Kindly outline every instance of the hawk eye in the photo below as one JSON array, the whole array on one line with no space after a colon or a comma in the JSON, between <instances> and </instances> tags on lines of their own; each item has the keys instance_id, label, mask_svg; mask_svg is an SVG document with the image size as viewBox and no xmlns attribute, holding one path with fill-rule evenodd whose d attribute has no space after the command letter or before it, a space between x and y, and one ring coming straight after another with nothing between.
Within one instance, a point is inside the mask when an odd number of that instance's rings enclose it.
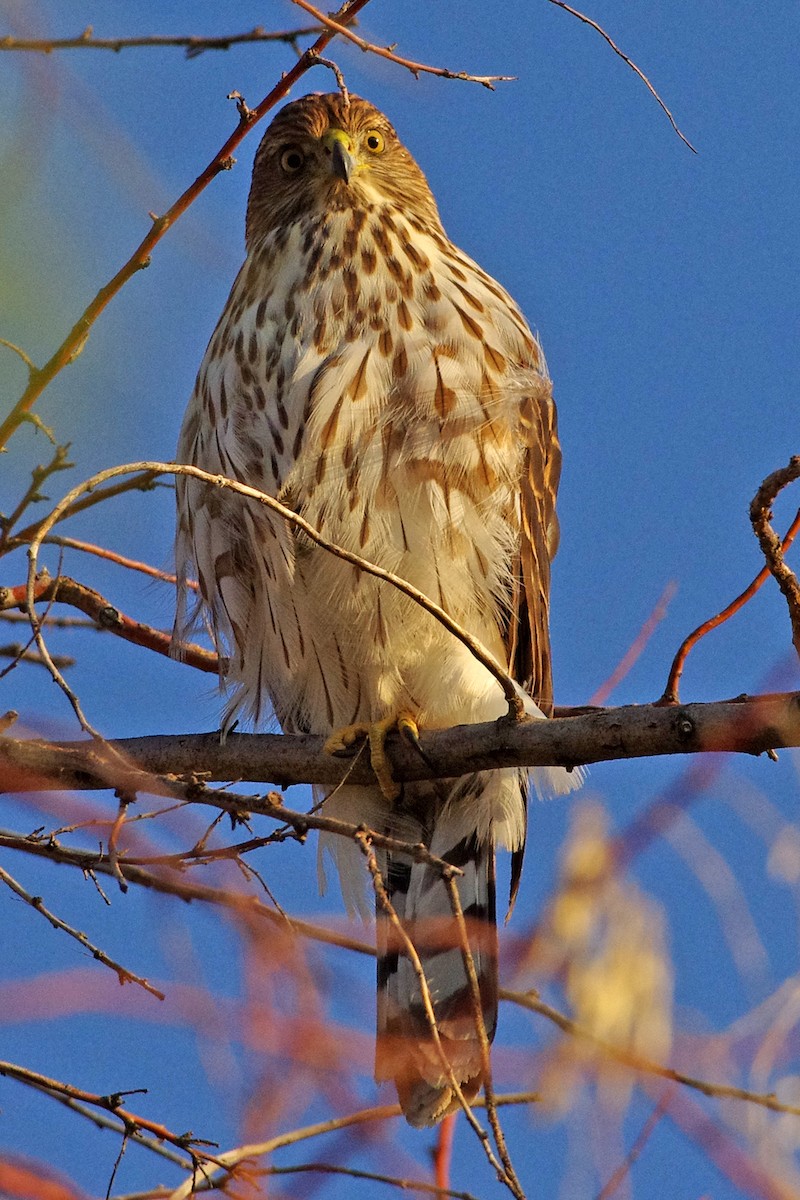
<instances>
[{"instance_id":1,"label":"hawk eye","mask_svg":"<svg viewBox=\"0 0 800 1200\"><path fill-rule=\"evenodd\" d=\"M385 140L383 135L377 130L371 130L366 134L365 143L369 151L374 154L379 154L383 152L385 148Z\"/></svg>"},{"instance_id":2,"label":"hawk eye","mask_svg":"<svg viewBox=\"0 0 800 1200\"><path fill-rule=\"evenodd\" d=\"M280 157L280 165L283 171L288 174L293 174L298 172L304 165L304 157L300 150L296 148L288 148L283 151Z\"/></svg>"}]
</instances>

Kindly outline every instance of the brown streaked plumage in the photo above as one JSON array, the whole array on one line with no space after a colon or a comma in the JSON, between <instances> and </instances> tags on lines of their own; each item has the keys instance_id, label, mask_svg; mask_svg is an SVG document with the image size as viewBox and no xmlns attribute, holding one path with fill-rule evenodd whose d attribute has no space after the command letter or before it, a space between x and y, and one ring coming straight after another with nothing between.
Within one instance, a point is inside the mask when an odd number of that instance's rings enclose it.
<instances>
[{"instance_id":1,"label":"brown streaked plumage","mask_svg":"<svg viewBox=\"0 0 800 1200\"><path fill-rule=\"evenodd\" d=\"M548 624L550 561L557 544L555 503L560 457L550 383L538 343L510 296L447 238L425 177L384 116L366 101L337 94L307 96L286 106L273 120L256 154L246 225L247 257L209 345L184 422L178 458L276 495L334 541L407 578L474 634L518 680L532 716L550 715L553 705ZM319 549L260 507L186 479L178 481L178 572L183 580L196 570L203 600L198 611L187 613L184 585L175 630L179 640L205 615L229 664L227 726L241 713L259 720L269 705L284 731L324 733L355 722L374 724L403 711L430 728L495 719L505 711L499 686L462 645L408 598ZM494 851L498 843L513 851L515 886L525 838L527 786L550 793L569 790L577 781L561 769L498 770L447 782L408 784L393 803L378 788L345 786L325 801L327 812L419 842L463 871L458 879L489 1037L495 1032L497 1002ZM477 1094L483 1079L470 993L444 884L434 869L385 853L379 861L395 909L417 948L428 980L441 1041L454 1074L468 1099ZM385 920L379 920L377 1079L393 1079L407 1117L415 1126L436 1123L458 1103L432 1042L414 969ZM359 848L331 837L324 846L336 862L348 908L365 910L365 875Z\"/></svg>"}]
</instances>

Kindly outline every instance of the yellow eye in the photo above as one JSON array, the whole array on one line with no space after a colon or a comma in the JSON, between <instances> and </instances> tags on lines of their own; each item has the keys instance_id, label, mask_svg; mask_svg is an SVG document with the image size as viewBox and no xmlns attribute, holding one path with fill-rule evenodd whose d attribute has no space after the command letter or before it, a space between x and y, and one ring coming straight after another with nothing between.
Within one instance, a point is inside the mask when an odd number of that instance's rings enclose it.
<instances>
[{"instance_id":1,"label":"yellow eye","mask_svg":"<svg viewBox=\"0 0 800 1200\"><path fill-rule=\"evenodd\" d=\"M367 149L374 154L381 154L385 148L385 140L383 135L377 130L370 130L366 135L365 142Z\"/></svg>"},{"instance_id":2,"label":"yellow eye","mask_svg":"<svg viewBox=\"0 0 800 1200\"><path fill-rule=\"evenodd\" d=\"M288 174L293 174L298 172L304 165L304 157L301 151L295 147L291 147L284 150L280 157L280 165L283 171Z\"/></svg>"}]
</instances>

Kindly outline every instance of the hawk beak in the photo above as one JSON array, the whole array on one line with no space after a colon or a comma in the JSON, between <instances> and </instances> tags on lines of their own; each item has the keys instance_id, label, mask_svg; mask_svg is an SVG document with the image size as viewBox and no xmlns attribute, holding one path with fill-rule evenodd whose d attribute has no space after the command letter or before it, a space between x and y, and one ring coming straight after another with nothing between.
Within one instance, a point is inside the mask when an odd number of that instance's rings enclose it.
<instances>
[{"instance_id":1,"label":"hawk beak","mask_svg":"<svg viewBox=\"0 0 800 1200\"><path fill-rule=\"evenodd\" d=\"M352 153L350 137L341 129L330 129L323 135L322 142L326 152L330 157L330 166L333 174L348 184L356 168L356 160Z\"/></svg>"}]
</instances>

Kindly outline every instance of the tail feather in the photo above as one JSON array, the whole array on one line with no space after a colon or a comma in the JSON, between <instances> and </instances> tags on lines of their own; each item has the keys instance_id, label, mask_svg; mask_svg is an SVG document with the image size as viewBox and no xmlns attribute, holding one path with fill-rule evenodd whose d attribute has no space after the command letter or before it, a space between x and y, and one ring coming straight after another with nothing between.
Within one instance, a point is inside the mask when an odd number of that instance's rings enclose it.
<instances>
[{"instance_id":1,"label":"tail feather","mask_svg":"<svg viewBox=\"0 0 800 1200\"><path fill-rule=\"evenodd\" d=\"M473 996L458 928L452 910L449 892L437 867L396 855L385 857L384 876L394 911L416 951L424 974L442 1049L454 1077L468 1100L474 1099L483 1084L480 1043L476 1025ZM418 975L402 939L379 904L378 909L378 1034L376 1046L376 1080L394 1080L404 1113L411 1124L420 1127L434 1124L458 1107L458 1100L434 1039ZM471 835L447 847L447 820L441 816L430 842L431 852L464 872L455 879L478 984L483 1019L489 1039L493 1038L497 1017L497 936L493 847Z\"/></svg>"}]
</instances>

